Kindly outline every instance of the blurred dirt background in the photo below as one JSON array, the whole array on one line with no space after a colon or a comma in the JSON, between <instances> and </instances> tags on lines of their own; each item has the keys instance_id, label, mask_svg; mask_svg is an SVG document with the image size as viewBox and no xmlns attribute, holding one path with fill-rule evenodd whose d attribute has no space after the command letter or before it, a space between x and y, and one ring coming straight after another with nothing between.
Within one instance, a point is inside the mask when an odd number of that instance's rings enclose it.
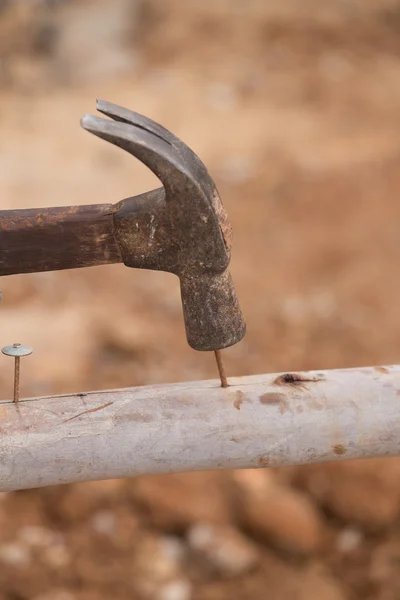
<instances>
[{"instance_id":1,"label":"blurred dirt background","mask_svg":"<svg viewBox=\"0 0 400 600\"><path fill-rule=\"evenodd\" d=\"M399 363L400 249L400 0L215 0L211 3L192 0L0 1L0 203L1 209L117 201L158 184L140 163L78 128L81 115L93 111L98 96L146 114L173 130L199 153L214 176L231 219L235 235L232 270L248 325L246 340L224 353L229 374L237 374ZM287 469L189 474L75 485L0 495L0 600L216 600L239 599L397 600L400 596L400 458ZM1 280L0 332L1 346L17 341L34 346L35 354L23 363L22 394L36 395L216 377L213 356L192 352L186 345L177 280L173 276L113 266L81 271L9 277ZM1 398L11 396L12 363L3 356L0 370Z\"/></svg>"}]
</instances>

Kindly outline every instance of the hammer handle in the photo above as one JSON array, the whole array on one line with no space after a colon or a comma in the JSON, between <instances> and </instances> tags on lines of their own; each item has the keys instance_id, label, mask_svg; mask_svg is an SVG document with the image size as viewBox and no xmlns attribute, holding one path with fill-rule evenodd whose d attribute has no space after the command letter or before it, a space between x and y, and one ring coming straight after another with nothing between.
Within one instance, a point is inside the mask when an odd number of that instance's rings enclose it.
<instances>
[{"instance_id":1,"label":"hammer handle","mask_svg":"<svg viewBox=\"0 0 400 600\"><path fill-rule=\"evenodd\" d=\"M79 268L121 262L122 260L114 234L113 205L109 204L20 210L0 211L0 276L15 274Z\"/></svg>"}]
</instances>

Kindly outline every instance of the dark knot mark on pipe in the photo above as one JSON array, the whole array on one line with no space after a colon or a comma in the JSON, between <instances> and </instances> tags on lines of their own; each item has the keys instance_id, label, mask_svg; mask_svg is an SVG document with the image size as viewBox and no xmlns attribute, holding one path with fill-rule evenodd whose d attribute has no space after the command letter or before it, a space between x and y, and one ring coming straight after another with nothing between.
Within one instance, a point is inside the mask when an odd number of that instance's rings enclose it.
<instances>
[{"instance_id":1,"label":"dark knot mark on pipe","mask_svg":"<svg viewBox=\"0 0 400 600\"><path fill-rule=\"evenodd\" d=\"M333 446L333 452L337 455L344 455L347 451L343 444L337 444Z\"/></svg>"},{"instance_id":2,"label":"dark knot mark on pipe","mask_svg":"<svg viewBox=\"0 0 400 600\"><path fill-rule=\"evenodd\" d=\"M323 380L325 378L320 376L316 377L311 377L296 373L285 373L275 378L273 384L282 386L287 385L295 387L301 387L305 388L307 383L315 382Z\"/></svg>"},{"instance_id":3,"label":"dark knot mark on pipe","mask_svg":"<svg viewBox=\"0 0 400 600\"><path fill-rule=\"evenodd\" d=\"M113 401L110 401L101 406L86 410L63 421L63 423L66 423L72 420L87 414L96 412L105 408L113 404Z\"/></svg>"},{"instance_id":4,"label":"dark knot mark on pipe","mask_svg":"<svg viewBox=\"0 0 400 600\"><path fill-rule=\"evenodd\" d=\"M87 393L81 392L77 393L76 396L82 400L82 403L85 408L86 408L87 405L86 402Z\"/></svg>"},{"instance_id":5,"label":"dark knot mark on pipe","mask_svg":"<svg viewBox=\"0 0 400 600\"><path fill-rule=\"evenodd\" d=\"M261 456L258 460L258 462L259 466L265 468L269 467L269 462L270 464L269 458L265 456Z\"/></svg>"}]
</instances>

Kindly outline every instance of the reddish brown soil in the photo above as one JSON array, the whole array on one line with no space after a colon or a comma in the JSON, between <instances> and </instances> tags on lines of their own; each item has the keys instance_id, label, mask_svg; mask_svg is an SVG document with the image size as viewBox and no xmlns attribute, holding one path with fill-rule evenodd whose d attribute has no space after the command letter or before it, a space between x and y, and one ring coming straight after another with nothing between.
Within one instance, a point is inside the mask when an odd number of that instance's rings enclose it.
<instances>
[{"instance_id":1,"label":"reddish brown soil","mask_svg":"<svg viewBox=\"0 0 400 600\"><path fill-rule=\"evenodd\" d=\"M232 270L248 324L246 340L224 353L229 374L396 363L400 361L400 202L400 4L399 0L332 2L328 0L200 3L177 0L108 3L101 0L47 9L32 8L0 13L0 208L116 201L155 185L155 179L128 156L80 131L79 117L92 110L97 95L147 114L176 132L201 155L214 176L231 219L235 235ZM4 494L0 498L0 600L93 600L97 599L212 600L242 599L395 600L400 597L400 458L289 469L147 477ZM23 363L22 394L33 395L215 377L214 357L189 350L185 341L177 280L167 274L131 271L119 266L80 271L5 278L1 283L0 345L19 341L34 346L35 354ZM3 356L0 373L2 399L11 395L12 365Z\"/></svg>"}]
</instances>

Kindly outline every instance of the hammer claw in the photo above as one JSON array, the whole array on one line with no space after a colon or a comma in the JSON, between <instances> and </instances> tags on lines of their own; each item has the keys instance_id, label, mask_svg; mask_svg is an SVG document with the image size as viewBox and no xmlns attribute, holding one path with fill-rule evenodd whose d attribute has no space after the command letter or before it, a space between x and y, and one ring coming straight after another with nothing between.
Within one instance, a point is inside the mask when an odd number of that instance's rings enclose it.
<instances>
[{"instance_id":1,"label":"hammer claw","mask_svg":"<svg viewBox=\"0 0 400 600\"><path fill-rule=\"evenodd\" d=\"M149 168L160 180L167 189L178 179L182 184L183 177L193 178L184 161L170 143L157 134L138 124L132 124L122 121L110 120L91 115L87 115L81 119L81 124L84 129L105 140L125 150L137 158Z\"/></svg>"},{"instance_id":2,"label":"hammer claw","mask_svg":"<svg viewBox=\"0 0 400 600\"><path fill-rule=\"evenodd\" d=\"M98 99L96 102L96 107L98 111L117 122L123 123L127 125L131 125L156 136L170 145L175 151L175 156L179 157L184 170L192 173L192 179L196 184L201 178L203 187L208 181L209 187L209 191L213 189L214 185L208 172L204 164L191 148L166 128L151 119L140 114L104 100Z\"/></svg>"},{"instance_id":3,"label":"hammer claw","mask_svg":"<svg viewBox=\"0 0 400 600\"><path fill-rule=\"evenodd\" d=\"M96 107L98 111L114 120L128 124L134 125L151 133L159 137L171 145L180 140L165 128L151 119L140 114L117 105L97 98Z\"/></svg>"}]
</instances>

